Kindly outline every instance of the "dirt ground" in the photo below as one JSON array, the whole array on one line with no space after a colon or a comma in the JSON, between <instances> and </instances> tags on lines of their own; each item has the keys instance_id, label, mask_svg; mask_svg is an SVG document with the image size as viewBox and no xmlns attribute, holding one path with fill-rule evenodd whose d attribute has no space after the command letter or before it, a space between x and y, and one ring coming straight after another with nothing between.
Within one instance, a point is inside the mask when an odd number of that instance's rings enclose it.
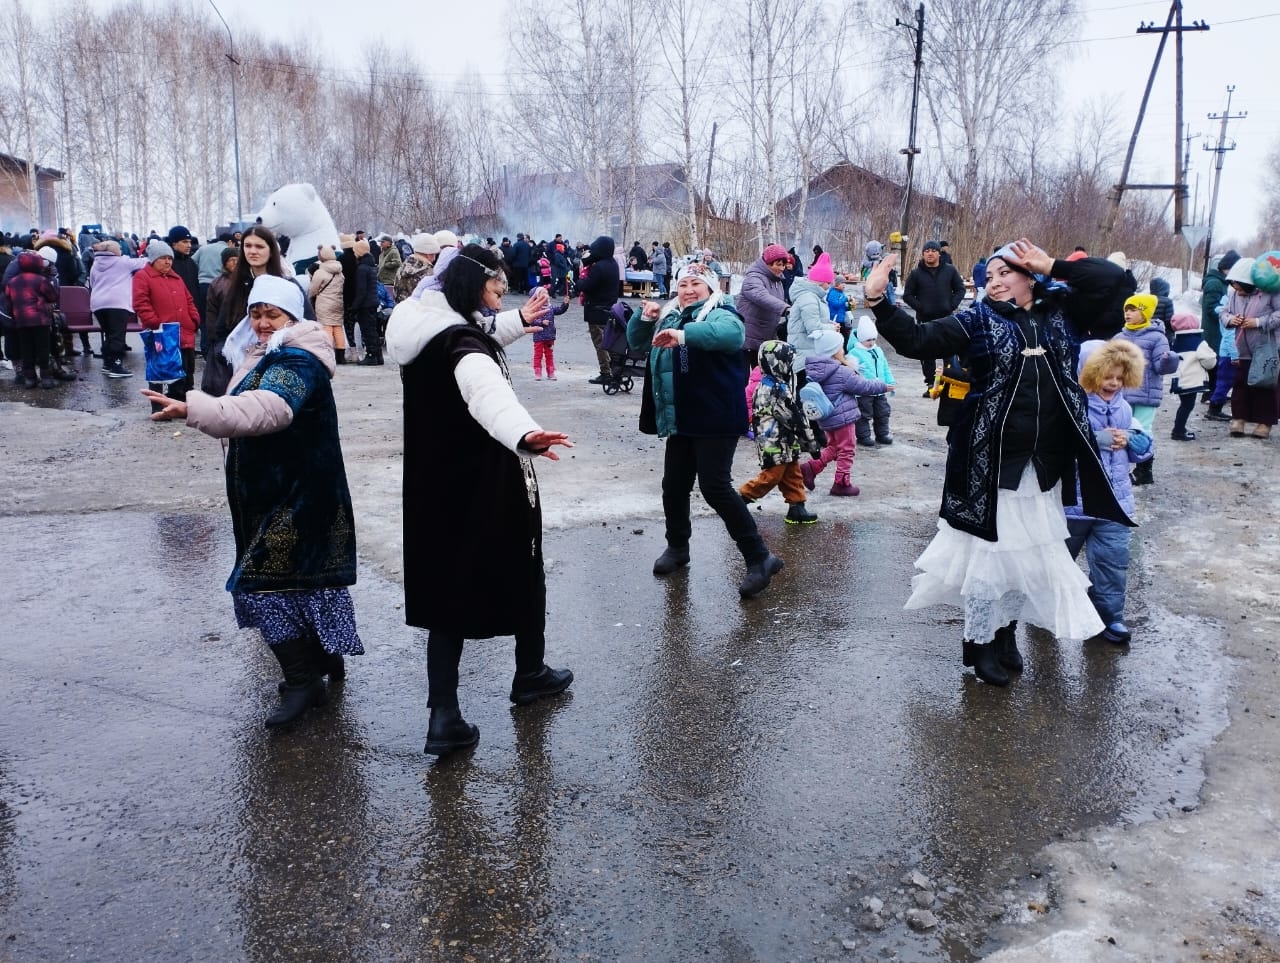
<instances>
[{"instance_id":1,"label":"dirt ground","mask_svg":"<svg viewBox=\"0 0 1280 963\"><path fill-rule=\"evenodd\" d=\"M1280 495L1276 439L1228 439L1225 424L1205 421L1199 406L1190 426L1199 436L1191 443L1169 441L1173 405L1167 400L1156 418L1155 485L1138 491L1140 527L1135 537L1145 594L1130 601L1136 647L1151 613L1165 611L1213 619L1228 641L1220 655L1230 675L1229 722L1208 755L1198 805L1169 818L1125 821L1052 846L1043 855L1050 870L1047 912L1031 911L999 937L1007 948L992 957L1002 962L1055 960L1280 960L1280 855L1276 821L1280 809L1278 641L1280 637L1280 549L1276 523ZM18 391L6 371L0 389L0 453L7 496L0 511L41 525L41 515L108 512L120 509L216 511L225 504L219 445L180 423L152 423L138 394L142 378L108 382L87 359L80 384L53 391ZM585 380L595 372L579 307L559 319L558 381L533 382L527 342L509 351L516 391L546 429L567 431L578 445L557 463L539 461L547 527L572 529L622 518L660 519L661 446L635 430L641 390L608 398ZM345 457L355 506L361 557L393 580L400 574L400 388L396 369L347 366L335 378ZM824 519L915 518L936 513L945 446L931 402L921 397L919 365L888 353L902 390L895 397L892 424L897 444L859 453L853 474L865 493L858 499L815 498ZM737 479L755 472L755 448L743 442L735 469ZM1170 663L1169 676L1193 677L1206 667ZM763 511L781 511L781 501L764 501ZM130 356L140 373L140 350Z\"/></svg>"}]
</instances>

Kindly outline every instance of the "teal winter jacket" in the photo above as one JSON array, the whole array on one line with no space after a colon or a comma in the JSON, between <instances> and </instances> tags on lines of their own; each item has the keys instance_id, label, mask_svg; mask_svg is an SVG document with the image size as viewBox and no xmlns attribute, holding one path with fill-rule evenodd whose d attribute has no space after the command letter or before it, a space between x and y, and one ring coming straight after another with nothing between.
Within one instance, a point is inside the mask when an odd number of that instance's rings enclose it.
<instances>
[{"instance_id":1,"label":"teal winter jacket","mask_svg":"<svg viewBox=\"0 0 1280 963\"><path fill-rule=\"evenodd\" d=\"M628 322L627 335L631 350L650 350L650 372L645 388L650 394L658 437L679 434L693 436L739 435L748 421L744 389L747 374L742 352L745 342L745 326L728 297L718 294L681 310L672 302L656 322L647 320L637 311ZM684 332L685 344L677 348L656 348L651 345L656 331L679 327Z\"/></svg>"}]
</instances>

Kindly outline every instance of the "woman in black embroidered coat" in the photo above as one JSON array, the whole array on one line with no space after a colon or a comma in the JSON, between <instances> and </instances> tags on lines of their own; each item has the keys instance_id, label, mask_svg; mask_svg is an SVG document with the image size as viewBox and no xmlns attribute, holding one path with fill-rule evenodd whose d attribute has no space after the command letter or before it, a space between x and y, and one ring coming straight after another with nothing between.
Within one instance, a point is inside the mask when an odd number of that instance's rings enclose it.
<instances>
[{"instance_id":1,"label":"woman in black embroidered coat","mask_svg":"<svg viewBox=\"0 0 1280 963\"><path fill-rule=\"evenodd\" d=\"M1001 249L989 259L986 299L950 316L921 324L882 298L894 258L882 260L867 278L866 296L882 335L905 357L968 356L973 385L948 433L948 454L938 534L920 558L907 609L936 604L958 604L965 612L963 659L986 682L1003 686L1023 664L1015 642L1016 620L1024 618L1066 639L1091 637L1103 628L1087 595L1088 580L1066 553L1063 504L1075 504L1077 471L1086 513L1130 525L1134 524L1116 501L1102 466L1088 418L1086 398L1076 379L1080 335L1093 320L1077 314L1092 293L1115 284L1121 269L1099 258L1057 262L1024 238ZM1047 280L1060 277L1069 287Z\"/></svg>"}]
</instances>

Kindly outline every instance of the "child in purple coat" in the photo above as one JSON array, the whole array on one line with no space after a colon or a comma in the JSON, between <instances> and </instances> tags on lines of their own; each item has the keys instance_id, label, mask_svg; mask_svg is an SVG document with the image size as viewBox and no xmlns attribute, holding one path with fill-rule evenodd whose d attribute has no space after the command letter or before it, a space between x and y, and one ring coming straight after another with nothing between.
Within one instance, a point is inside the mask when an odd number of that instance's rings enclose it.
<instances>
[{"instance_id":1,"label":"child in purple coat","mask_svg":"<svg viewBox=\"0 0 1280 963\"><path fill-rule=\"evenodd\" d=\"M851 483L851 468L856 449L856 423L861 417L859 395L883 395L887 389L885 382L866 379L846 361L843 340L836 330L829 328L813 334L814 347L806 358L805 369L808 380L819 384L833 407L832 413L820 421L819 425L828 436L828 444L817 457L801 466L805 487L814 490L816 477L833 460L836 464L836 476L829 494L837 496L857 496L861 490Z\"/></svg>"},{"instance_id":2,"label":"child in purple coat","mask_svg":"<svg viewBox=\"0 0 1280 963\"><path fill-rule=\"evenodd\" d=\"M557 381L555 373L554 348L556 337L555 317L566 312L570 301L566 298L558 307L548 300L544 309L539 317L531 322L531 326L537 329L532 333L533 349L533 368L535 380L542 380L542 372L544 359L548 381Z\"/></svg>"}]
</instances>

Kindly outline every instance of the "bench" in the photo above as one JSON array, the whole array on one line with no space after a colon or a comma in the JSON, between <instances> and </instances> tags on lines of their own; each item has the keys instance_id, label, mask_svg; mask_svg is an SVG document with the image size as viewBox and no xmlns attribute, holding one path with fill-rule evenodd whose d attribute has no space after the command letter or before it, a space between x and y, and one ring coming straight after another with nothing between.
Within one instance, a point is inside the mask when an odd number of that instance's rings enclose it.
<instances>
[{"instance_id":1,"label":"bench","mask_svg":"<svg viewBox=\"0 0 1280 963\"><path fill-rule=\"evenodd\" d=\"M83 333L98 332L100 329L90 310L90 294L88 289L82 286L73 286L67 285L60 288L60 307L66 319L68 330L72 333ZM127 327L127 332L140 332L145 329L135 318Z\"/></svg>"}]
</instances>

